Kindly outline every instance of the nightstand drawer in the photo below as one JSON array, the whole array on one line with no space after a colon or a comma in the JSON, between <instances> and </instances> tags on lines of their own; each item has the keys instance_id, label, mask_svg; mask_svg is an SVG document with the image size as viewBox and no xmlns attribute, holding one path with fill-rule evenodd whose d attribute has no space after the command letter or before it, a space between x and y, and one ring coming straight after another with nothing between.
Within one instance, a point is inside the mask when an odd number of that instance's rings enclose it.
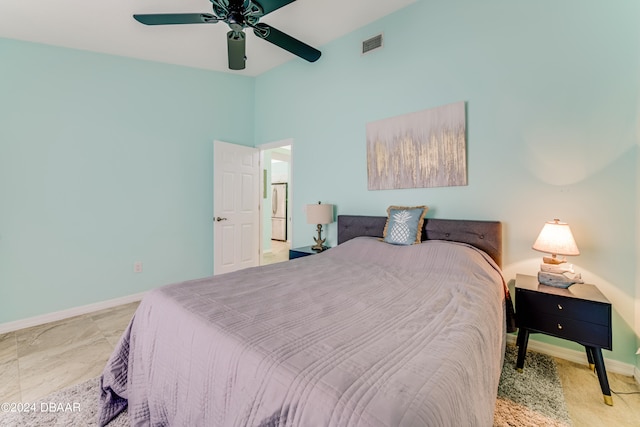
<instances>
[{"instance_id":1,"label":"nightstand drawer","mask_svg":"<svg viewBox=\"0 0 640 427\"><path fill-rule=\"evenodd\" d=\"M527 324L521 326L532 330L541 332L561 338L570 340L585 345L611 349L611 338L609 334L610 329L608 326L600 325L559 316L547 315L537 317ZM529 313L531 316L536 314Z\"/></svg>"},{"instance_id":2,"label":"nightstand drawer","mask_svg":"<svg viewBox=\"0 0 640 427\"><path fill-rule=\"evenodd\" d=\"M555 316L561 316L565 318L583 321L604 326L609 327L611 320L610 305L589 301L536 292L530 292L522 290L516 294L516 307L521 306L527 306L526 311L533 313L539 312Z\"/></svg>"}]
</instances>

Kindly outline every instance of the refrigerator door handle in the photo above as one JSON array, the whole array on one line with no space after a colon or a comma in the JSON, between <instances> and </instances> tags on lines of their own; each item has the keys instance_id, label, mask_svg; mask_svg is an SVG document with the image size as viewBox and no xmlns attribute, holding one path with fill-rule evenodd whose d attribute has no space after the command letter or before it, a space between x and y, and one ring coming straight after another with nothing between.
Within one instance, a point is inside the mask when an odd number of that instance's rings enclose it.
<instances>
[{"instance_id":1,"label":"refrigerator door handle","mask_svg":"<svg viewBox=\"0 0 640 427\"><path fill-rule=\"evenodd\" d=\"M278 205L277 201L278 197L277 198L278 194L277 189L273 188L272 193L272 215L275 215L277 211L277 207Z\"/></svg>"}]
</instances>

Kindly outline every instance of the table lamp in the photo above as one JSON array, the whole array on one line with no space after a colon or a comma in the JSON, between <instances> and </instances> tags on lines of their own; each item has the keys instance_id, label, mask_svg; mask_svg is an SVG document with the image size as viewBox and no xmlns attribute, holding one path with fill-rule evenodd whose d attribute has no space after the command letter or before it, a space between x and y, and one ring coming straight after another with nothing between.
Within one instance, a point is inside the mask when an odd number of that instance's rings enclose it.
<instances>
[{"instance_id":1,"label":"table lamp","mask_svg":"<svg viewBox=\"0 0 640 427\"><path fill-rule=\"evenodd\" d=\"M566 288L575 283L583 283L580 274L574 275L573 265L569 264L565 265L567 259L563 256L578 256L580 253L568 224L561 222L558 218L552 221L546 222L538 237L531 248L538 251L548 253L552 256L545 256L541 265L541 270L538 274L538 281L543 284L562 288ZM563 255L562 259L558 258L558 255Z\"/></svg>"},{"instance_id":2,"label":"table lamp","mask_svg":"<svg viewBox=\"0 0 640 427\"><path fill-rule=\"evenodd\" d=\"M308 224L317 224L317 230L318 236L314 240L316 244L311 247L312 250L320 252L328 248L322 244L327 240L321 238L322 230L322 224L328 224L333 222L333 204L322 204L319 201L318 204L310 204L306 205L306 215Z\"/></svg>"}]
</instances>

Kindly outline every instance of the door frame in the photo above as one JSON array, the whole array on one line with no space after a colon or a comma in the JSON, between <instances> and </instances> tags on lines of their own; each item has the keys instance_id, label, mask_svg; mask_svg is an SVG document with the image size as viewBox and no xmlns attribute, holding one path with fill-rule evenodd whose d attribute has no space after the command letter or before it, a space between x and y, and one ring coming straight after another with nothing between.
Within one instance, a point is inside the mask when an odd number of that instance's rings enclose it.
<instances>
[{"instance_id":1,"label":"door frame","mask_svg":"<svg viewBox=\"0 0 640 427\"><path fill-rule=\"evenodd\" d=\"M293 240L293 224L294 218L292 206L293 206L293 162L294 138L288 138L271 142L255 146L259 149L260 167L260 192L259 196L260 206L260 230L259 243L260 251L259 250L260 263L262 266L263 250L264 241L263 240L264 218L262 214L266 208L270 211L270 207L264 206L263 190L264 191L266 184L264 173L265 168L264 155L264 151L287 146L291 146L291 154L289 162L289 171L288 193L289 193L288 202L289 207L287 215L287 240L290 244Z\"/></svg>"}]
</instances>

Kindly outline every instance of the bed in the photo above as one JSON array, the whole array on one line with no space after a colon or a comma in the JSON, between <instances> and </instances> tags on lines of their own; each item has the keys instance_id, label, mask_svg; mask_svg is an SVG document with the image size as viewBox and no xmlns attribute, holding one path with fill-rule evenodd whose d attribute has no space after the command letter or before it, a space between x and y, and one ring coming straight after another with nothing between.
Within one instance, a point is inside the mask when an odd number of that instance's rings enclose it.
<instances>
[{"instance_id":1,"label":"bed","mask_svg":"<svg viewBox=\"0 0 640 427\"><path fill-rule=\"evenodd\" d=\"M105 425L126 408L131 425L178 426L400 426L491 425L504 353L506 332L513 327L512 306L501 272L501 227L500 222L426 219L422 228L422 244L396 246L380 241L387 217L338 216L338 246L313 256L158 288L146 294L103 371L98 424Z\"/></svg>"}]
</instances>

